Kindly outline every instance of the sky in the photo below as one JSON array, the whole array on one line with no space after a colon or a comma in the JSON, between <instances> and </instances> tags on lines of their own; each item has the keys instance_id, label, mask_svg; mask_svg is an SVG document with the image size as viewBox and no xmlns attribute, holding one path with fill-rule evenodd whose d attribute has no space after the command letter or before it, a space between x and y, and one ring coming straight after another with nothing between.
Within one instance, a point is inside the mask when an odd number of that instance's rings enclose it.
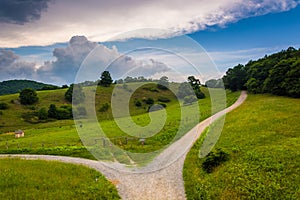
<instances>
[{"instance_id":1,"label":"sky","mask_svg":"<svg viewBox=\"0 0 300 200\"><path fill-rule=\"evenodd\" d=\"M185 79L187 75L195 74L203 81L208 79L221 77L227 69L240 63L245 64L250 60L254 60L292 46L296 48L300 48L300 0L221 0L117 0L106 1L101 0L0 0L0 81L14 79L30 79L58 85L69 84L77 80L94 79L100 76L101 70L109 69L114 79L123 78L128 75L158 78L163 75L167 75L172 81L180 81Z\"/></svg>"}]
</instances>

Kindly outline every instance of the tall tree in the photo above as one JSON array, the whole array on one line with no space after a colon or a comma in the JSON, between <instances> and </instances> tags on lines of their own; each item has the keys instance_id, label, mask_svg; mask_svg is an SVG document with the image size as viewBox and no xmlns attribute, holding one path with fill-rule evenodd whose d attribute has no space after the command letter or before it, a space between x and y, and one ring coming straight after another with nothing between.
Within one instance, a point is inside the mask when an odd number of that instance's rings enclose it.
<instances>
[{"instance_id":1,"label":"tall tree","mask_svg":"<svg viewBox=\"0 0 300 200\"><path fill-rule=\"evenodd\" d=\"M19 96L21 104L25 105L29 105L33 104L37 102L39 98L38 99L36 91L30 88L26 88L28 89L24 89L21 91Z\"/></svg>"},{"instance_id":2,"label":"tall tree","mask_svg":"<svg viewBox=\"0 0 300 200\"><path fill-rule=\"evenodd\" d=\"M197 79L193 76L189 76L188 79L188 81L191 86L192 87L197 98L197 99L201 99L206 97L205 96L204 94L200 89L200 87L201 83L199 79Z\"/></svg>"},{"instance_id":3,"label":"tall tree","mask_svg":"<svg viewBox=\"0 0 300 200\"><path fill-rule=\"evenodd\" d=\"M106 71L102 72L99 83L99 85L106 87L109 87L112 83L113 81L109 72L110 71Z\"/></svg>"}]
</instances>

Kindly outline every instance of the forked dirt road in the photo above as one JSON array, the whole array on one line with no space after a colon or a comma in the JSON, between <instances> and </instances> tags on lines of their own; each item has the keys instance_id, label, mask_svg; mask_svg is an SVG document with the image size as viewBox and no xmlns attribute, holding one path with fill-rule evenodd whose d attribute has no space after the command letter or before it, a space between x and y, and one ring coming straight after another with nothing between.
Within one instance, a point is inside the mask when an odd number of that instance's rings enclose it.
<instances>
[{"instance_id":1,"label":"forked dirt road","mask_svg":"<svg viewBox=\"0 0 300 200\"><path fill-rule=\"evenodd\" d=\"M175 200L186 199L185 195L184 184L182 173L185 157L195 141L199 138L204 129L214 122L214 121L242 104L247 97L247 93L243 90L240 96L236 102L231 106L217 113L203 121L197 125L180 139L172 144L159 155L147 166L132 172L117 170L103 162L79 158L59 156L39 155L0 155L0 157L18 157L26 159L32 159L53 160L68 163L79 164L87 166L100 172L109 180L115 184L122 199L137 200L143 199L156 200L154 199L162 200L173 199ZM168 164L165 163L170 159L175 161ZM159 166L167 166L163 168Z\"/></svg>"}]
</instances>

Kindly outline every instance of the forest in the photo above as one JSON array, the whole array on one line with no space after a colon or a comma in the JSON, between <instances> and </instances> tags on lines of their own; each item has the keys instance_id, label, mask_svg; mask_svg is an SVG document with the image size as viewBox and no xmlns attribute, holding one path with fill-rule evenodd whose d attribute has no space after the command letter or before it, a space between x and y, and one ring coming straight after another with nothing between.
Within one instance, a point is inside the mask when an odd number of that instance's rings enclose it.
<instances>
[{"instance_id":1,"label":"forest","mask_svg":"<svg viewBox=\"0 0 300 200\"><path fill-rule=\"evenodd\" d=\"M250 60L246 65L240 64L232 68L229 68L226 73L222 78L224 83L225 88L229 89L233 91L242 90L246 90L251 93L268 93L276 95L293 97L300 98L300 49L296 49L290 46L287 50L282 50L282 51L262 58L255 61Z\"/></svg>"}]
</instances>

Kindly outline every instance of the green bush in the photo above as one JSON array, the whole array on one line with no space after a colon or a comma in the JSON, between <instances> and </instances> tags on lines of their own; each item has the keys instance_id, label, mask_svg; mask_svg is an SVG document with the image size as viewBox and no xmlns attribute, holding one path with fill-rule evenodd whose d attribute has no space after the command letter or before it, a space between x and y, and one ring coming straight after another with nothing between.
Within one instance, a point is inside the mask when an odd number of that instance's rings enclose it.
<instances>
[{"instance_id":1,"label":"green bush","mask_svg":"<svg viewBox=\"0 0 300 200\"><path fill-rule=\"evenodd\" d=\"M8 109L8 104L3 102L1 102L0 105L0 110L3 110Z\"/></svg>"},{"instance_id":2,"label":"green bush","mask_svg":"<svg viewBox=\"0 0 300 200\"><path fill-rule=\"evenodd\" d=\"M60 120L61 119L71 119L73 117L72 114L72 107L68 105L64 106L62 106L56 110L57 112L57 116L56 118Z\"/></svg>"},{"instance_id":3,"label":"green bush","mask_svg":"<svg viewBox=\"0 0 300 200\"><path fill-rule=\"evenodd\" d=\"M135 102L135 106L139 107L143 106L142 105L141 101L137 100Z\"/></svg>"},{"instance_id":4,"label":"green bush","mask_svg":"<svg viewBox=\"0 0 300 200\"><path fill-rule=\"evenodd\" d=\"M229 158L229 154L220 149L215 150L217 151L213 151L211 152L205 157L203 162L202 163L202 169L208 173L210 173L217 167L228 160Z\"/></svg>"},{"instance_id":5,"label":"green bush","mask_svg":"<svg viewBox=\"0 0 300 200\"><path fill-rule=\"evenodd\" d=\"M166 103L171 101L169 98L161 96L159 96L158 99L158 101Z\"/></svg>"},{"instance_id":6,"label":"green bush","mask_svg":"<svg viewBox=\"0 0 300 200\"><path fill-rule=\"evenodd\" d=\"M154 99L152 98L147 98L145 101L146 104L150 105L154 104Z\"/></svg>"},{"instance_id":7,"label":"green bush","mask_svg":"<svg viewBox=\"0 0 300 200\"><path fill-rule=\"evenodd\" d=\"M191 96L186 96L185 95L183 104L185 105L192 104L192 103L197 101L197 98L193 95L189 95Z\"/></svg>"},{"instance_id":8,"label":"green bush","mask_svg":"<svg viewBox=\"0 0 300 200\"><path fill-rule=\"evenodd\" d=\"M39 120L44 120L48 119L48 113L46 109L47 108L41 108L38 112L38 116Z\"/></svg>"},{"instance_id":9,"label":"green bush","mask_svg":"<svg viewBox=\"0 0 300 200\"><path fill-rule=\"evenodd\" d=\"M108 103L104 103L99 110L100 112L104 112L108 111L108 110L110 106Z\"/></svg>"},{"instance_id":10,"label":"green bush","mask_svg":"<svg viewBox=\"0 0 300 200\"><path fill-rule=\"evenodd\" d=\"M27 88L21 91L19 96L21 104L26 105L31 105L37 102L38 102L39 98L38 99L36 91L30 88Z\"/></svg>"}]
</instances>

